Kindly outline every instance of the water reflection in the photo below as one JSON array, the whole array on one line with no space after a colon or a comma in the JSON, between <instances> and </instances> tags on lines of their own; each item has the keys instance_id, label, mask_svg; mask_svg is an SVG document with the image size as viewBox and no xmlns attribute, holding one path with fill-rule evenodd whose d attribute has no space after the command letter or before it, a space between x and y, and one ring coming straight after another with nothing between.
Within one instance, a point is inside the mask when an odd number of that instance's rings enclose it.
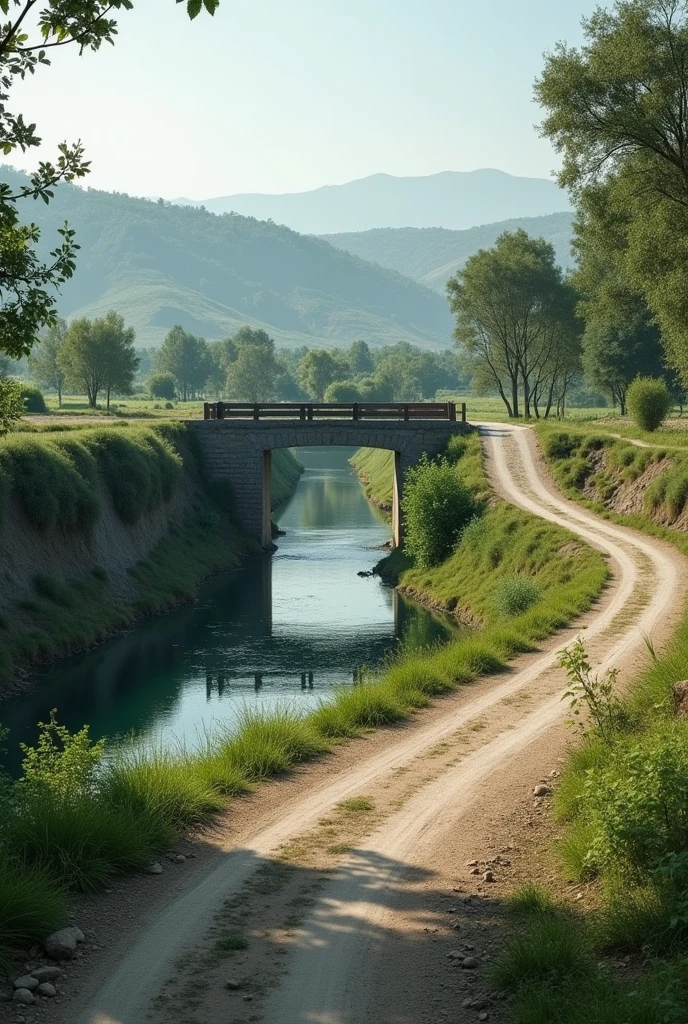
<instances>
[{"instance_id":1,"label":"water reflection","mask_svg":"<svg viewBox=\"0 0 688 1024\"><path fill-rule=\"evenodd\" d=\"M81 656L63 660L42 674L34 691L0 708L0 719L12 730L8 766L16 771L18 740L35 738L35 723L57 706L60 720L73 729L89 721L94 736L120 737L134 730L148 742L180 740L194 745L210 728L231 723L244 705L267 707L286 700L298 711L306 713L338 685L356 683L363 666L376 666L400 643L419 648L445 638L452 626L400 597L375 578L358 578L357 571L369 568L380 556L379 548L390 536L384 519L368 504L347 462L352 450L327 448L298 452L307 468L294 496L275 516L286 531L273 558L261 558L211 581L191 606L147 622Z\"/></svg>"}]
</instances>

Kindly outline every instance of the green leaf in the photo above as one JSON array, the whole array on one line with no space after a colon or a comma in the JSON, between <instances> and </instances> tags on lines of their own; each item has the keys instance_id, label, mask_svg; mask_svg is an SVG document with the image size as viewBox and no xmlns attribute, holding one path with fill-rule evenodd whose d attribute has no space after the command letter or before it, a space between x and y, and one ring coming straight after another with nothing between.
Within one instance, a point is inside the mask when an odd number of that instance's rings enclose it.
<instances>
[{"instance_id":1,"label":"green leaf","mask_svg":"<svg viewBox=\"0 0 688 1024\"><path fill-rule=\"evenodd\" d=\"M192 20L196 18L201 11L203 6L203 0L188 0L187 5L187 11L190 19Z\"/></svg>"}]
</instances>

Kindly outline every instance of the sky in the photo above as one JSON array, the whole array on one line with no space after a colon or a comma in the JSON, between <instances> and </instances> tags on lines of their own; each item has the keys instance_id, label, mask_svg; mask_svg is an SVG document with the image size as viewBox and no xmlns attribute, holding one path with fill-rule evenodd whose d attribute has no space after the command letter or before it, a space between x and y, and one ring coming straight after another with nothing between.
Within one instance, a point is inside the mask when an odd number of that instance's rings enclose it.
<instances>
[{"instance_id":1,"label":"sky","mask_svg":"<svg viewBox=\"0 0 688 1024\"><path fill-rule=\"evenodd\" d=\"M36 124L44 143L40 154L12 155L11 163L29 169L54 155L57 142L82 140L92 164L89 186L143 196L205 198L244 192L297 192L384 172L400 176L494 167L519 175L548 177L557 164L556 154L534 127L541 115L532 98L532 83L543 64L543 53L561 39L575 45L582 41L581 21L597 4L592 0L406 0L224 0L214 18L201 15L191 24L175 0L135 0L135 10L120 16L117 45L79 56L74 46L57 53L52 66L13 87L12 106Z\"/></svg>"}]
</instances>

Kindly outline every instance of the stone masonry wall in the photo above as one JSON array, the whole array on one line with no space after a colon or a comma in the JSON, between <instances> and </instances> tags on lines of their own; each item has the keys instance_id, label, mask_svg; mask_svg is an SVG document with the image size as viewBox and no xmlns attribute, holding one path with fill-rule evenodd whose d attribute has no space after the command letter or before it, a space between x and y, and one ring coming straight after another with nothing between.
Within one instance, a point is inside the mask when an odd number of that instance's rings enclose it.
<instances>
[{"instance_id":1,"label":"stone masonry wall","mask_svg":"<svg viewBox=\"0 0 688 1024\"><path fill-rule=\"evenodd\" d=\"M238 521L249 535L261 538L263 503L263 452L279 448L330 446L367 447L387 449L400 453L402 474L419 460L422 454L434 455L442 450L450 436L470 430L470 425L444 420L388 421L282 421L205 420L189 422L188 426L195 431L202 453L205 471L209 479L228 481L231 485Z\"/></svg>"}]
</instances>

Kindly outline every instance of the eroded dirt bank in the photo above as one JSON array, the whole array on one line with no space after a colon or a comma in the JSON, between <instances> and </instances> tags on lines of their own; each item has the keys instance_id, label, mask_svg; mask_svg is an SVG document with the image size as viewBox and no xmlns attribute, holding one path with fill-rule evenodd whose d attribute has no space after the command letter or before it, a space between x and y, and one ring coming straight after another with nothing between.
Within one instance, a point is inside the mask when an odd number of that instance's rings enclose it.
<instances>
[{"instance_id":1,"label":"eroded dirt bank","mask_svg":"<svg viewBox=\"0 0 688 1024\"><path fill-rule=\"evenodd\" d=\"M670 633L685 597L686 567L673 549L600 519L559 497L539 460L530 431L499 425L482 428L492 484L511 502L569 529L609 554L614 579L603 600L578 624L501 676L485 679L438 703L406 727L387 730L339 749L323 764L304 769L233 806L214 834L184 848L199 856L158 876L118 881L115 891L79 909L94 937L87 949L89 968L69 966L64 997L40 1016L93 1024L137 1024L146 1020L192 1022L265 1020L271 1024L380 1022L395 1024L441 1019L474 1021L481 1012L498 1021L501 1006L462 1006L483 1001L481 977L499 933L500 896L529 857L539 857L538 847L525 845L518 832L534 828L533 786L555 768L565 742L562 674L556 665L556 651L583 628L592 662L601 668L637 666L648 633L658 642ZM452 962L452 951L476 959L476 966L464 969ZM477 876L464 862L479 859ZM491 870L496 881L481 881L484 870Z\"/></svg>"}]
</instances>

